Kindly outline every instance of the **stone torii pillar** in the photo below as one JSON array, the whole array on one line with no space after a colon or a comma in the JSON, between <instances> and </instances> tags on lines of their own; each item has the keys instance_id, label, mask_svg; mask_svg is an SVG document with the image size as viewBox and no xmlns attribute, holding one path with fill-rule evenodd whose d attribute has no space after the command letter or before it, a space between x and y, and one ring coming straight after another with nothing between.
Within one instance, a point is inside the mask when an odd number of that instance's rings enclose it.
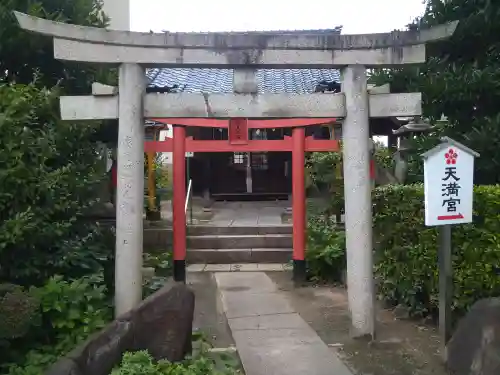
<instances>
[{"instance_id":1,"label":"stone torii pillar","mask_svg":"<svg viewBox=\"0 0 500 375\"><path fill-rule=\"evenodd\" d=\"M373 277L372 210L370 168L369 162L371 158L369 142L369 106L366 69L361 65L351 65L342 70L342 87L346 100L346 115L342 127L344 183L345 216L347 271L348 296L354 336L374 335L375 314L374 307L375 295Z\"/></svg>"},{"instance_id":2,"label":"stone torii pillar","mask_svg":"<svg viewBox=\"0 0 500 375\"><path fill-rule=\"evenodd\" d=\"M22 29L54 37L54 54L57 59L71 61L116 64L120 65L119 94L112 89L105 95L61 97L61 116L63 120L119 119L122 133L119 151L127 160L119 190L119 208L123 214L118 230L117 250L128 255L118 266L122 275L127 274L128 279L116 284L117 313L122 313L134 306L140 300L142 245L142 214L143 176L138 167L143 157L143 134L138 134L144 118L213 118L217 119L238 118L334 118L343 119L343 137L346 209L347 279L353 336L374 335L374 308L375 296L373 283L372 230L368 140L369 134L369 118L421 116L421 93L395 94L369 93L366 83L366 69L425 63L425 43L445 39L452 35L458 23L454 22L421 31L394 32L385 34L345 35L317 33L250 32L240 33L168 33L156 34L112 31L69 25L40 19L16 12L17 19ZM340 68L343 74L343 92L336 94L313 93L300 95L239 93L217 94L193 93L144 94L144 81L140 79L143 66L243 69ZM300 129L295 138L300 149L301 136ZM303 238L297 237L297 243L303 242ZM297 157L296 165L303 164Z\"/></svg>"},{"instance_id":3,"label":"stone torii pillar","mask_svg":"<svg viewBox=\"0 0 500 375\"><path fill-rule=\"evenodd\" d=\"M142 299L142 251L137 251L143 247L143 221L142 217L143 203L144 180L143 176L144 154L142 150L144 138L144 126L142 109L145 90L144 68L137 64L122 64L119 69L119 90L124 94L119 97L119 117L117 159L116 223L115 272L115 285L120 285L115 290L115 315L120 315L135 307ZM104 0L103 9L110 20L108 29L129 31L131 27L130 0ZM140 217L136 212L142 213Z\"/></svg>"},{"instance_id":4,"label":"stone torii pillar","mask_svg":"<svg viewBox=\"0 0 500 375\"><path fill-rule=\"evenodd\" d=\"M121 65L119 69L119 112L118 145L117 158L118 162L117 177L116 225L115 276L115 311L118 316L130 310L142 301L143 229L144 195L144 133L143 100L146 86L145 71L139 64L126 63Z\"/></svg>"}]
</instances>

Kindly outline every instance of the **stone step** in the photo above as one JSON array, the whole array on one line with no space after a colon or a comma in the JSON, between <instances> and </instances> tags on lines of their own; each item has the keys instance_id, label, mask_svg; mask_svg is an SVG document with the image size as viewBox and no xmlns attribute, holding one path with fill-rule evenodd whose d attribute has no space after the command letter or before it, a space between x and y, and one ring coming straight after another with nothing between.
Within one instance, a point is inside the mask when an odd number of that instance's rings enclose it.
<instances>
[{"instance_id":1,"label":"stone step","mask_svg":"<svg viewBox=\"0 0 500 375\"><path fill-rule=\"evenodd\" d=\"M249 248L243 249L237 248L239 249L189 249L187 252L187 262L190 264L198 264L202 263L207 264L224 264L247 263L288 263L292 258L292 248Z\"/></svg>"},{"instance_id":2,"label":"stone step","mask_svg":"<svg viewBox=\"0 0 500 375\"><path fill-rule=\"evenodd\" d=\"M268 234L266 235L213 235L191 236L187 236L187 247L190 249L241 249L264 248L293 248L292 235L286 234Z\"/></svg>"},{"instance_id":3,"label":"stone step","mask_svg":"<svg viewBox=\"0 0 500 375\"><path fill-rule=\"evenodd\" d=\"M194 236L225 235L231 236L242 235L255 235L287 234L292 235L292 226L286 225L256 226L236 226L232 227L224 226L195 225L187 227L187 236ZM144 247L148 250L154 250L164 248L172 245L172 229L163 227L149 227L144 229ZM264 247L266 246L252 246L254 247Z\"/></svg>"},{"instance_id":4,"label":"stone step","mask_svg":"<svg viewBox=\"0 0 500 375\"><path fill-rule=\"evenodd\" d=\"M292 225L285 225L241 226L221 226L199 225L195 225L187 227L188 234L193 236L214 235L256 235L279 234L292 234Z\"/></svg>"},{"instance_id":5,"label":"stone step","mask_svg":"<svg viewBox=\"0 0 500 375\"><path fill-rule=\"evenodd\" d=\"M292 264L288 262L289 263L246 263L224 264L204 264L206 263L198 264L194 263L188 265L186 269L188 273L213 272L288 272L293 270Z\"/></svg>"}]
</instances>

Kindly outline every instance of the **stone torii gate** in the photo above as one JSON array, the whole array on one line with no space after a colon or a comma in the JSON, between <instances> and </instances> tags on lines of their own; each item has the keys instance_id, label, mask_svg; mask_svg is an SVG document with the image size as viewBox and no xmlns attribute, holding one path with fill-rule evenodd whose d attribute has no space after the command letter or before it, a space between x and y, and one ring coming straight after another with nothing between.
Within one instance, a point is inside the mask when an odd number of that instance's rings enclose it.
<instances>
[{"instance_id":1,"label":"stone torii gate","mask_svg":"<svg viewBox=\"0 0 500 375\"><path fill-rule=\"evenodd\" d=\"M421 93L368 95L366 69L425 63L425 43L450 38L457 26L456 22L421 31L392 32L383 34L345 35L317 33L256 32L236 33L164 33L160 34L113 31L54 22L15 12L22 29L52 37L54 41L54 57L61 60L119 65L119 88L94 84L93 96L61 97L61 115L64 120L119 119L115 299L117 315L132 309L141 299L142 274L144 123L144 118L285 119L343 119L343 143L347 264L347 279L353 336L374 335L374 301L372 237L371 187L369 171L369 117L421 116ZM234 69L234 94L183 93L170 94L146 94L145 67L217 68ZM342 70L342 92L337 94L257 94L255 71L259 68L337 68ZM174 126L173 153L177 155L190 147L183 126ZM304 217L297 220L302 226L294 229L294 248L302 246L296 240L304 241L305 221ZM299 126L294 129L296 147L305 150L304 128ZM174 219L183 209L174 196ZM174 242L181 243L180 237L186 234L174 232ZM293 215L305 215L302 210L296 211L294 206ZM325 149L311 146L311 150Z\"/></svg>"}]
</instances>

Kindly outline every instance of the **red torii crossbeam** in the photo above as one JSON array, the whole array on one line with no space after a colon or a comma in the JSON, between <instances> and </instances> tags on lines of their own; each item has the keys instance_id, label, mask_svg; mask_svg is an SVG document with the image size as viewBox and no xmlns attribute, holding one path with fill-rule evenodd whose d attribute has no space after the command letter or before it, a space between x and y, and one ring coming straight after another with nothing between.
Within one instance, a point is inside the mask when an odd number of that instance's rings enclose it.
<instances>
[{"instance_id":1,"label":"red torii crossbeam","mask_svg":"<svg viewBox=\"0 0 500 375\"><path fill-rule=\"evenodd\" d=\"M191 137L185 138L185 146L186 152L293 152L294 148L293 137L285 136L284 140L250 140L245 144L232 144L227 140L195 140ZM336 152L340 150L338 140L316 140L311 137L305 137L305 152ZM173 152L174 148L174 138L168 138L163 141L145 141L145 152Z\"/></svg>"},{"instance_id":2,"label":"red torii crossbeam","mask_svg":"<svg viewBox=\"0 0 500 375\"><path fill-rule=\"evenodd\" d=\"M334 118L323 118L319 119L311 118L304 118L257 120L240 118L230 119L188 118L169 118L167 119L152 119L153 121L168 124L176 124L173 126L183 126L187 127L192 126L202 127L223 128L229 129L237 127L241 127L243 122L246 129L265 129L292 128L319 125L326 125L336 121ZM186 152L293 152L293 147L292 137L285 136L283 140L249 140L247 137L243 139L234 139L232 132L229 131L229 140L195 140L191 137L187 137L185 141ZM339 151L339 142L336 140L316 140L311 137L305 137L305 152L335 152ZM173 148L174 138L168 138L163 141L145 141L145 152L173 152ZM235 126L230 127L230 124Z\"/></svg>"},{"instance_id":3,"label":"red torii crossbeam","mask_svg":"<svg viewBox=\"0 0 500 375\"><path fill-rule=\"evenodd\" d=\"M294 279L298 281L305 279L306 267L305 263L306 229L306 199L304 179L305 175L305 152L317 151L330 152L339 152L339 142L335 140L318 140L305 136L305 126L326 125L335 122L335 118L304 118L255 120L243 118L223 119L193 118L170 118L166 119L154 119L154 121L166 124L173 124L173 138L162 141L145 141L145 152L172 152L173 160L173 241L174 279L178 281L185 281L186 240L186 217L185 208L186 190L185 183L186 175L185 152L292 152L292 195ZM195 140L191 137L186 138L186 128L190 126L196 126L228 129L229 140ZM285 136L283 140L248 140L248 129L275 129L277 128L292 128L292 137Z\"/></svg>"}]
</instances>

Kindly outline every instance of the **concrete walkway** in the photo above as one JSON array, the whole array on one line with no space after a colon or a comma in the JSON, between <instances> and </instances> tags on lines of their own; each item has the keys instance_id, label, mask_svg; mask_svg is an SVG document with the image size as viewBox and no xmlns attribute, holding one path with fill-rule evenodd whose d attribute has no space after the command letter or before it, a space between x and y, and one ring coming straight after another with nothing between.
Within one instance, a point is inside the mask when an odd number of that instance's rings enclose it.
<instances>
[{"instance_id":1,"label":"concrete walkway","mask_svg":"<svg viewBox=\"0 0 500 375\"><path fill-rule=\"evenodd\" d=\"M275 283L263 272L223 272L214 274L225 313L245 371L246 375L351 375L353 374L291 306L286 297L278 289Z\"/></svg>"}]
</instances>

